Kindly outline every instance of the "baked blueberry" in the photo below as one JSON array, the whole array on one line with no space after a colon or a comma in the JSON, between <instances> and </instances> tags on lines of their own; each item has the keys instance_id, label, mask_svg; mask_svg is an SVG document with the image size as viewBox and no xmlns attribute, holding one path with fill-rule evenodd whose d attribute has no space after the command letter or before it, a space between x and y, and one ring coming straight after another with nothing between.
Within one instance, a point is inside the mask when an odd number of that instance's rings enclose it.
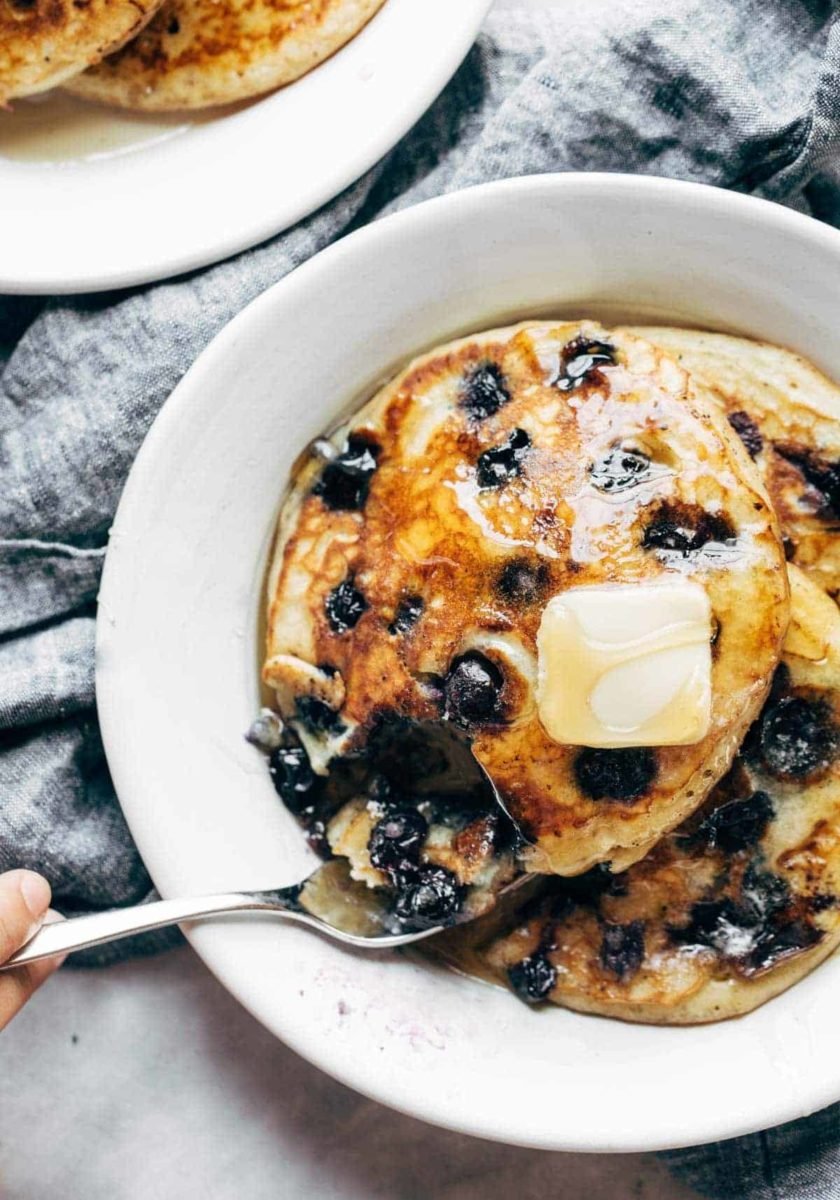
<instances>
[{"instance_id":1,"label":"baked blueberry","mask_svg":"<svg viewBox=\"0 0 840 1200\"><path fill-rule=\"evenodd\" d=\"M764 924L788 908L791 902L791 893L787 882L780 876L768 871L760 869L752 862L743 874L738 899L738 907L743 924L756 926Z\"/></svg>"},{"instance_id":2,"label":"baked blueberry","mask_svg":"<svg viewBox=\"0 0 840 1200\"><path fill-rule=\"evenodd\" d=\"M471 652L453 661L444 683L444 714L446 718L462 725L478 724L498 719L501 714L501 693L504 681L502 674L498 667L483 655L477 652Z\"/></svg>"},{"instance_id":3,"label":"baked blueberry","mask_svg":"<svg viewBox=\"0 0 840 1200\"><path fill-rule=\"evenodd\" d=\"M728 422L738 435L748 452L751 458L755 459L763 447L763 438L757 425L745 411L735 411L728 415Z\"/></svg>"},{"instance_id":4,"label":"baked blueberry","mask_svg":"<svg viewBox=\"0 0 840 1200\"><path fill-rule=\"evenodd\" d=\"M710 542L726 544L734 539L735 531L726 517L721 514L708 512L699 506L672 502L662 502L655 506L643 535L642 544L644 548L678 553L683 556L698 551Z\"/></svg>"},{"instance_id":5,"label":"baked blueberry","mask_svg":"<svg viewBox=\"0 0 840 1200\"><path fill-rule=\"evenodd\" d=\"M426 865L405 873L399 879L394 910L396 917L405 928L417 931L452 923L460 910L467 890L459 884L454 874L442 867Z\"/></svg>"},{"instance_id":6,"label":"baked blueberry","mask_svg":"<svg viewBox=\"0 0 840 1200\"><path fill-rule=\"evenodd\" d=\"M840 463L828 461L811 450L792 445L776 445L776 449L780 455L797 468L809 484L823 497L826 510L835 517L840 516Z\"/></svg>"},{"instance_id":7,"label":"baked blueberry","mask_svg":"<svg viewBox=\"0 0 840 1200\"><path fill-rule=\"evenodd\" d=\"M292 741L291 736L287 734L285 743L276 748L271 754L268 761L269 772L276 791L290 811L298 815L312 803L320 781L312 770L306 750L297 740Z\"/></svg>"},{"instance_id":8,"label":"baked blueberry","mask_svg":"<svg viewBox=\"0 0 840 1200\"><path fill-rule=\"evenodd\" d=\"M774 813L772 801L766 792L759 790L746 798L728 802L713 811L701 824L692 840L701 840L711 847L729 854L755 847L765 833Z\"/></svg>"},{"instance_id":9,"label":"baked blueberry","mask_svg":"<svg viewBox=\"0 0 840 1200\"><path fill-rule=\"evenodd\" d=\"M271 752L284 743L285 732L283 724L278 715L269 709L262 709L259 715L254 721L245 735L246 740L251 744L267 753Z\"/></svg>"},{"instance_id":10,"label":"baked blueberry","mask_svg":"<svg viewBox=\"0 0 840 1200\"><path fill-rule=\"evenodd\" d=\"M658 772L654 751L646 747L629 747L619 749L585 748L578 754L574 764L575 777L583 793L593 800L632 800L642 795L649 787Z\"/></svg>"},{"instance_id":11,"label":"baked blueberry","mask_svg":"<svg viewBox=\"0 0 840 1200\"><path fill-rule=\"evenodd\" d=\"M761 756L768 770L781 779L804 779L826 769L837 753L838 739L837 730L830 707L825 701L796 696L788 696L766 706L760 720L759 741Z\"/></svg>"},{"instance_id":12,"label":"baked blueberry","mask_svg":"<svg viewBox=\"0 0 840 1200\"><path fill-rule=\"evenodd\" d=\"M460 394L460 403L474 419L480 420L493 415L510 400L510 393L506 385L502 371L496 363L487 362L476 365L464 378Z\"/></svg>"},{"instance_id":13,"label":"baked blueberry","mask_svg":"<svg viewBox=\"0 0 840 1200\"><path fill-rule=\"evenodd\" d=\"M609 343L580 336L567 344L561 352L559 372L553 383L560 390L569 391L587 382L600 381L598 367L616 364L615 347Z\"/></svg>"},{"instance_id":14,"label":"baked blueberry","mask_svg":"<svg viewBox=\"0 0 840 1200\"><path fill-rule=\"evenodd\" d=\"M515 428L506 441L486 451L479 456L476 469L478 485L482 489L498 488L502 486L521 473L523 462L531 446L530 437L524 429Z\"/></svg>"},{"instance_id":15,"label":"baked blueberry","mask_svg":"<svg viewBox=\"0 0 840 1200\"><path fill-rule=\"evenodd\" d=\"M374 774L367 786L367 793L370 798L376 802L384 805L390 802L392 796L393 786L389 778L382 774Z\"/></svg>"},{"instance_id":16,"label":"baked blueberry","mask_svg":"<svg viewBox=\"0 0 840 1200\"><path fill-rule=\"evenodd\" d=\"M745 874L740 897L737 902L730 899L697 902L692 908L689 923L685 927L669 931L676 941L687 945L707 946L734 962L748 974L764 969L780 958L807 948L821 939L821 932L800 918L785 918L791 902L790 892L784 880L770 873L750 869Z\"/></svg>"},{"instance_id":17,"label":"baked blueberry","mask_svg":"<svg viewBox=\"0 0 840 1200\"><path fill-rule=\"evenodd\" d=\"M679 944L712 948L729 957L735 956L745 948L750 949L753 943L750 935L744 936L744 931L754 927L755 922L745 915L732 900L728 899L700 901L692 906L687 924L679 927L669 927L669 932L673 940Z\"/></svg>"},{"instance_id":18,"label":"baked blueberry","mask_svg":"<svg viewBox=\"0 0 840 1200\"><path fill-rule=\"evenodd\" d=\"M308 695L296 698L295 705L298 717L304 726L312 733L338 732L344 727L337 712L324 702Z\"/></svg>"},{"instance_id":19,"label":"baked blueberry","mask_svg":"<svg viewBox=\"0 0 840 1200\"><path fill-rule=\"evenodd\" d=\"M335 588L330 591L325 602L325 610L331 629L336 633L341 634L354 628L368 607L367 602L361 592L356 588L352 578L348 577Z\"/></svg>"},{"instance_id":20,"label":"baked blueberry","mask_svg":"<svg viewBox=\"0 0 840 1200\"><path fill-rule=\"evenodd\" d=\"M512 988L520 998L529 1003L538 1003L548 998L556 982L556 970L549 960L545 953L541 951L527 957L508 969L508 978Z\"/></svg>"},{"instance_id":21,"label":"baked blueberry","mask_svg":"<svg viewBox=\"0 0 840 1200\"><path fill-rule=\"evenodd\" d=\"M819 942L823 936L822 932L805 920L796 919L785 924L762 931L759 935L752 950L743 963L747 973L755 973L771 966L780 959L810 948Z\"/></svg>"},{"instance_id":22,"label":"baked blueberry","mask_svg":"<svg viewBox=\"0 0 840 1200\"><path fill-rule=\"evenodd\" d=\"M421 597L414 595L404 597L400 601L392 622L388 628L391 635L404 635L410 632L416 624L422 614L424 607L424 602Z\"/></svg>"},{"instance_id":23,"label":"baked blueberry","mask_svg":"<svg viewBox=\"0 0 840 1200\"><path fill-rule=\"evenodd\" d=\"M781 926L785 912L791 905L791 892L784 880L770 872L758 870L751 865L745 872L736 898L726 897L719 899L698 901L692 906L688 922L685 926L668 930L674 940L682 944L711 947L728 959L738 962L747 962L760 942Z\"/></svg>"},{"instance_id":24,"label":"baked blueberry","mask_svg":"<svg viewBox=\"0 0 840 1200\"><path fill-rule=\"evenodd\" d=\"M639 969L644 957L644 927L641 921L637 920L624 924L604 923L600 955L600 961L603 968L622 979L632 975Z\"/></svg>"},{"instance_id":25,"label":"baked blueberry","mask_svg":"<svg viewBox=\"0 0 840 1200\"><path fill-rule=\"evenodd\" d=\"M548 579L548 572L543 564L536 566L523 559L515 559L505 565L498 578L497 591L506 600L515 604L524 604L538 601L544 593Z\"/></svg>"},{"instance_id":26,"label":"baked blueberry","mask_svg":"<svg viewBox=\"0 0 840 1200\"><path fill-rule=\"evenodd\" d=\"M313 818L306 823L306 840L311 849L326 862L334 857L329 842L324 821L319 818Z\"/></svg>"},{"instance_id":27,"label":"baked blueberry","mask_svg":"<svg viewBox=\"0 0 840 1200\"><path fill-rule=\"evenodd\" d=\"M643 480L649 474L651 465L649 457L640 451L617 446L608 451L605 455L590 467L590 478L594 487L603 492L619 492L634 486Z\"/></svg>"},{"instance_id":28,"label":"baked blueberry","mask_svg":"<svg viewBox=\"0 0 840 1200\"><path fill-rule=\"evenodd\" d=\"M409 864L416 864L428 833L428 823L420 812L413 808L398 809L393 808L388 810L381 820L374 826L367 844L372 865L390 874L404 871Z\"/></svg>"},{"instance_id":29,"label":"baked blueberry","mask_svg":"<svg viewBox=\"0 0 840 1200\"><path fill-rule=\"evenodd\" d=\"M314 494L319 496L330 510L361 510L367 499L371 478L377 468L379 448L372 440L362 435L352 434L348 438L344 451L324 467L320 478L313 489Z\"/></svg>"}]
</instances>

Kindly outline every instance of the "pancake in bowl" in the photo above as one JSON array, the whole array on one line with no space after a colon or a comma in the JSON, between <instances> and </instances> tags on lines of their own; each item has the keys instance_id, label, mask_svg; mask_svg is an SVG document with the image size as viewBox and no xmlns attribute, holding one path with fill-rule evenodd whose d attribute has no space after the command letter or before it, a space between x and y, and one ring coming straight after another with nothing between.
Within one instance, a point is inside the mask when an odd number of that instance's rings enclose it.
<instances>
[{"instance_id":1,"label":"pancake in bowl","mask_svg":"<svg viewBox=\"0 0 840 1200\"><path fill-rule=\"evenodd\" d=\"M648 341L589 322L538 322L468 337L418 358L335 433L302 458L282 512L275 556L268 582L268 638L262 679L275 693L296 770L321 778L341 764L369 761L406 728L446 725L461 729L524 839L516 858L529 871L572 875L605 861L623 870L699 806L725 771L766 696L788 619L787 580L778 528L756 469L722 415L691 400L687 374ZM605 692L597 670L587 685L600 700L604 725L579 731L574 711L586 709L587 693L568 665L577 653L581 675L613 653L613 637L627 660L611 662L626 687ZM354 858L360 876L379 813L358 796L354 823L326 832L334 851ZM410 799L435 767L418 754L388 781ZM666 717L676 713L691 718L683 729L670 728ZM281 762L277 790L292 790Z\"/></svg>"},{"instance_id":2,"label":"pancake in bowl","mask_svg":"<svg viewBox=\"0 0 840 1200\"><path fill-rule=\"evenodd\" d=\"M243 0L166 0L153 22L124 49L72 81L68 89L78 96L125 108L152 111L191 109L228 104L269 92L292 81L318 65L351 39L381 6L384 0L282 0L272 3Z\"/></svg>"},{"instance_id":3,"label":"pancake in bowl","mask_svg":"<svg viewBox=\"0 0 840 1200\"><path fill-rule=\"evenodd\" d=\"M520 842L515 827L500 809L465 740L454 727L439 723L433 728L400 723L381 728L370 741L367 755L334 763L327 777L314 774L300 741L267 710L252 728L249 738L269 754L269 771L279 795L305 828L310 845L322 858L335 858L352 879L376 890L380 922L394 932L417 931L469 921L493 910L500 891L523 875L515 853Z\"/></svg>"},{"instance_id":4,"label":"pancake in bowl","mask_svg":"<svg viewBox=\"0 0 840 1200\"><path fill-rule=\"evenodd\" d=\"M623 875L597 869L570 881L552 881L551 890L521 915L513 930L494 940L479 958L510 982L523 999L533 1002L548 1000L570 1008L639 1022L674 1024L715 1021L748 1012L800 980L840 944L840 618L834 603L793 565L791 623L771 693L732 768L703 809Z\"/></svg>"},{"instance_id":5,"label":"pancake in bowl","mask_svg":"<svg viewBox=\"0 0 840 1200\"><path fill-rule=\"evenodd\" d=\"M59 85L98 62L137 34L160 6L159 0L55 0L6 0L0 7L0 106L14 98L27 96Z\"/></svg>"},{"instance_id":6,"label":"pancake in bowl","mask_svg":"<svg viewBox=\"0 0 840 1200\"><path fill-rule=\"evenodd\" d=\"M674 328L649 327L636 331L662 347L682 364L706 397L723 405L730 420L760 470L782 527L789 557L835 598L840 594L840 430L840 388L801 357L779 347L727 335Z\"/></svg>"}]
</instances>

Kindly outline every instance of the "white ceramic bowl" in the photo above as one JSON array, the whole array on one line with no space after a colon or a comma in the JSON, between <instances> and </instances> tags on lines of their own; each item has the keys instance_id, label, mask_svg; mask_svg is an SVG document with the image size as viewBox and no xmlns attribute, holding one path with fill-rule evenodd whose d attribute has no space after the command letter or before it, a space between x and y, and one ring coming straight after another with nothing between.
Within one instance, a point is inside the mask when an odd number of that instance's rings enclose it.
<instances>
[{"instance_id":1,"label":"white ceramic bowl","mask_svg":"<svg viewBox=\"0 0 840 1200\"><path fill-rule=\"evenodd\" d=\"M667 320L738 331L791 346L840 378L840 234L778 206L701 186L638 177L565 175L522 179L481 187L422 205L357 232L314 259L253 303L218 336L172 395L136 461L116 519L102 589L98 653L98 695L109 762L131 829L162 895L283 884L304 875L314 863L298 830L273 793L262 758L242 738L257 706L257 630L262 576L277 508L291 463L302 446L413 354L457 334L528 315L556 314ZM347 1084L416 1117L490 1138L543 1148L605 1151L660 1148L733 1135L802 1115L840 1097L839 961L829 961L794 989L748 1017L714 1026L672 1029L637 1026L555 1010L535 1013L505 992L405 957L354 955L299 929L251 917L214 921L188 931L194 946L227 987L288 1045Z\"/></svg>"}]
</instances>

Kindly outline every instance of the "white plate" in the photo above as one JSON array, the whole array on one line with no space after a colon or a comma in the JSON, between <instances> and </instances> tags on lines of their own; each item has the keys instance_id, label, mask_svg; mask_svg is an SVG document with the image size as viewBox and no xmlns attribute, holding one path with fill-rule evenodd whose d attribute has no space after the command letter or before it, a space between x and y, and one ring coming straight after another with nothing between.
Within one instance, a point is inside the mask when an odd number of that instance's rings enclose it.
<instances>
[{"instance_id":1,"label":"white plate","mask_svg":"<svg viewBox=\"0 0 840 1200\"><path fill-rule=\"evenodd\" d=\"M295 83L252 105L213 119L152 121L102 109L102 127L95 135L108 142L110 123L119 138L143 142L123 152L59 162L24 162L3 156L13 116L0 114L0 191L3 219L0 225L0 293L84 292L144 283L200 267L256 244L305 216L339 193L384 155L422 114L452 76L474 40L492 0L388 0L362 32L332 58ZM71 128L83 123L77 106L64 119ZM17 101L14 107L31 115L32 102Z\"/></svg>"},{"instance_id":2,"label":"white plate","mask_svg":"<svg viewBox=\"0 0 840 1200\"><path fill-rule=\"evenodd\" d=\"M291 883L313 865L301 835L274 795L262 758L241 737L257 706L257 622L263 571L279 498L293 459L305 443L409 356L453 335L505 319L546 313L661 318L740 331L791 346L840 378L840 234L775 205L700 186L638 177L566 175L516 180L482 187L428 203L370 226L324 252L259 298L219 335L168 400L136 461L117 516L107 560L98 629L98 698L108 758L128 822L155 881L164 895ZM792 1119L840 1097L839 960L829 961L794 989L748 1017L714 1026L669 1029L630 1025L558 1010L536 1013L505 992L405 957L353 955L301 930L253 917L196 926L188 936L214 972L259 1019L302 1055L361 1092L424 1119L489 1138L557 1150L636 1150L702 1142Z\"/></svg>"}]
</instances>

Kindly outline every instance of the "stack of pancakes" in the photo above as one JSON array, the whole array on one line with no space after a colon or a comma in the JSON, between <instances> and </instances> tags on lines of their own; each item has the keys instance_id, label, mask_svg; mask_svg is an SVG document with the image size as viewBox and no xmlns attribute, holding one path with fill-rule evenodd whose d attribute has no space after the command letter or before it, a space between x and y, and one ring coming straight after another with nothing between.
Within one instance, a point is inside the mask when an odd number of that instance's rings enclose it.
<instances>
[{"instance_id":1,"label":"stack of pancakes","mask_svg":"<svg viewBox=\"0 0 840 1200\"><path fill-rule=\"evenodd\" d=\"M296 79L334 53L360 30L384 0L77 0L7 0L0 8L0 104L62 85L75 95L123 108L158 112L228 104L262 94Z\"/></svg>"},{"instance_id":2,"label":"stack of pancakes","mask_svg":"<svg viewBox=\"0 0 840 1200\"><path fill-rule=\"evenodd\" d=\"M508 982L521 997L635 1020L676 1023L719 1019L752 1009L808 972L840 943L840 627L837 537L840 512L840 389L788 351L729 336L669 328L611 329L581 321L529 323L465 338L420 357L299 463L282 515L268 589L268 643L263 678L273 690L286 730L269 763L278 791L323 851L346 859L355 878L391 897L395 919L404 929L456 923L492 908L497 892L520 872L534 877L528 900L481 918L469 931L469 957ZM704 589L711 612L711 707L705 735L687 745L568 745L548 734L537 699L540 624L550 600L582 587L653 587L676 579ZM440 748L420 734L435 728L459 730L505 807L500 812L491 788L448 783Z\"/></svg>"}]
</instances>

